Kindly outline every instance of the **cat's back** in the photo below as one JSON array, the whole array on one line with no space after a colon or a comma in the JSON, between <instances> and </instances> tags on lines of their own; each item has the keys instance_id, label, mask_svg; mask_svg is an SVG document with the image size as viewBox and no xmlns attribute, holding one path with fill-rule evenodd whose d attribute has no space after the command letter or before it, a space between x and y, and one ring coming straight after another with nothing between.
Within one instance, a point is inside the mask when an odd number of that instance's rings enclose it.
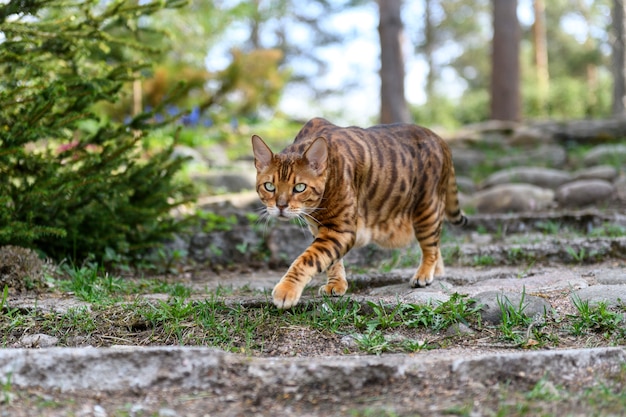
<instances>
[{"instance_id":1,"label":"cat's back","mask_svg":"<svg viewBox=\"0 0 626 417\"><path fill-rule=\"evenodd\" d=\"M291 145L284 151L302 153L312 141L319 137L324 137L329 144L329 151L339 157L349 155L354 160L365 162L372 157L379 160L388 159L395 161L397 157L402 159L407 156L417 157L418 153L446 146L441 138L429 129L417 125L404 123L380 125L364 128L354 126L346 127L340 127L322 118L315 118L308 121L302 128Z\"/></svg>"}]
</instances>

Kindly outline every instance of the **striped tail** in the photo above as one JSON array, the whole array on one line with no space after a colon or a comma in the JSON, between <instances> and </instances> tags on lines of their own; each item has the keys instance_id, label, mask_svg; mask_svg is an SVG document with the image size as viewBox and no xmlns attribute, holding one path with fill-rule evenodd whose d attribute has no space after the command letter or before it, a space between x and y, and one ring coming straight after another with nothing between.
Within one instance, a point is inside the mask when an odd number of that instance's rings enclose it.
<instances>
[{"instance_id":1,"label":"striped tail","mask_svg":"<svg viewBox=\"0 0 626 417\"><path fill-rule=\"evenodd\" d=\"M467 218L460 207L458 196L458 188L456 182L454 167L451 165L446 194L446 203L445 208L446 216L449 222L456 226L465 226L468 222Z\"/></svg>"}]
</instances>

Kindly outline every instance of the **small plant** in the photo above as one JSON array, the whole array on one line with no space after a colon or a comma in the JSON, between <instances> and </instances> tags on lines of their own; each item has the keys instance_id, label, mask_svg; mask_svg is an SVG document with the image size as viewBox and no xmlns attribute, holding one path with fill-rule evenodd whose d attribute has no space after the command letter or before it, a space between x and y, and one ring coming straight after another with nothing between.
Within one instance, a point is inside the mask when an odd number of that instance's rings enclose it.
<instances>
[{"instance_id":1,"label":"small plant","mask_svg":"<svg viewBox=\"0 0 626 417\"><path fill-rule=\"evenodd\" d=\"M384 330L397 327L403 324L401 313L404 307L402 304L397 304L395 307L391 308L382 304L382 301L375 303L368 301L368 305L372 308L374 315L366 324L368 332L371 332L375 330Z\"/></svg>"},{"instance_id":2,"label":"small plant","mask_svg":"<svg viewBox=\"0 0 626 417\"><path fill-rule=\"evenodd\" d=\"M230 231L237 223L237 217L233 214L228 216L224 216L208 211L200 211L197 215L203 222L202 230L205 232L222 231Z\"/></svg>"},{"instance_id":3,"label":"small plant","mask_svg":"<svg viewBox=\"0 0 626 417\"><path fill-rule=\"evenodd\" d=\"M581 263L585 260L586 256L586 252L583 246L577 252L573 247L569 246L566 249L566 251L576 262Z\"/></svg>"},{"instance_id":4,"label":"small plant","mask_svg":"<svg viewBox=\"0 0 626 417\"><path fill-rule=\"evenodd\" d=\"M371 354L377 354L377 355L390 350L391 346L389 342L385 338L384 334L379 330L370 330L364 334L354 335L354 339L356 342L359 349Z\"/></svg>"},{"instance_id":5,"label":"small plant","mask_svg":"<svg viewBox=\"0 0 626 417\"><path fill-rule=\"evenodd\" d=\"M571 329L571 333L577 336L585 334L588 330L598 333L605 333L607 337L614 333L626 324L625 319L623 314L610 311L607 306L607 302L601 302L594 306L590 305L588 300L582 300L576 293L572 297L572 301L578 312L576 316L569 316L572 320Z\"/></svg>"},{"instance_id":6,"label":"small plant","mask_svg":"<svg viewBox=\"0 0 626 417\"><path fill-rule=\"evenodd\" d=\"M480 328L480 312L482 305L476 303L466 295L455 293L451 295L450 299L444 302L440 302L437 306L413 304L405 305L402 311L405 325L412 327L424 327L436 331L444 330L455 324L461 323L468 325L471 323L477 323Z\"/></svg>"},{"instance_id":7,"label":"small plant","mask_svg":"<svg viewBox=\"0 0 626 417\"><path fill-rule=\"evenodd\" d=\"M534 322L532 317L529 317L524 311L528 305L525 302L525 288L522 292L518 306L514 306L506 296L503 298L498 297L497 301L501 312L502 321L499 326L505 340L511 341L518 345L527 345L530 338L530 329Z\"/></svg>"},{"instance_id":8,"label":"small plant","mask_svg":"<svg viewBox=\"0 0 626 417\"><path fill-rule=\"evenodd\" d=\"M561 224L557 222L555 222L551 220L546 220L548 221L543 221L539 222L536 224L536 228L543 232L544 234L549 235L554 235L558 234L561 229Z\"/></svg>"},{"instance_id":9,"label":"small plant","mask_svg":"<svg viewBox=\"0 0 626 417\"><path fill-rule=\"evenodd\" d=\"M496 263L494 259L491 255L478 255L474 256L473 261L474 266L492 266Z\"/></svg>"},{"instance_id":10,"label":"small plant","mask_svg":"<svg viewBox=\"0 0 626 417\"><path fill-rule=\"evenodd\" d=\"M592 229L589 236L596 237L617 237L626 236L626 227L618 225L608 223L604 223L603 225L597 228Z\"/></svg>"}]
</instances>

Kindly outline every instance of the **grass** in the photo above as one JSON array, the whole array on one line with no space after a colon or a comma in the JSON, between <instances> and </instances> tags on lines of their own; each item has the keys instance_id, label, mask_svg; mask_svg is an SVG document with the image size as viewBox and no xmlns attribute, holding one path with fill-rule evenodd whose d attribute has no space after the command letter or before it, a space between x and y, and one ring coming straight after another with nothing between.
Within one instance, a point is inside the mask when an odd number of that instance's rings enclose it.
<instances>
[{"instance_id":1,"label":"grass","mask_svg":"<svg viewBox=\"0 0 626 417\"><path fill-rule=\"evenodd\" d=\"M354 342L341 349L345 353L413 352L457 345L472 345L477 340L489 340L494 344L505 342L519 348L545 347L563 347L562 341L575 337L581 345L624 344L626 340L624 312L603 304L591 306L585 301L573 298L577 313L558 318L545 314L541 317L528 317L525 312L525 291L519 303L513 305L507 298L499 301L503 321L497 326L485 326L481 320L481 307L466 295L452 293L447 301L424 304L371 302L358 302L348 297L334 298L318 297L314 303L303 303L287 311L278 310L270 302L269 294L265 294L265 302L248 305L228 303L228 299L237 295L263 294L246 288L234 289L219 287L210 291L195 290L180 283L169 283L160 279L126 279L108 274L94 264L88 263L82 266L62 265L57 278L48 278L57 292L74 296L85 303L59 313L37 309L17 309L9 304L8 289L4 288L0 302L0 326L2 347L14 345L22 335L40 333L58 337L60 346L128 344L143 345L191 345L214 346L228 351L254 355L265 355L280 344L281 339L302 339L304 343L312 335L333 345L346 337ZM157 300L143 298L146 293L159 293L167 296ZM470 330L463 334L453 331L461 325Z\"/></svg>"}]
</instances>

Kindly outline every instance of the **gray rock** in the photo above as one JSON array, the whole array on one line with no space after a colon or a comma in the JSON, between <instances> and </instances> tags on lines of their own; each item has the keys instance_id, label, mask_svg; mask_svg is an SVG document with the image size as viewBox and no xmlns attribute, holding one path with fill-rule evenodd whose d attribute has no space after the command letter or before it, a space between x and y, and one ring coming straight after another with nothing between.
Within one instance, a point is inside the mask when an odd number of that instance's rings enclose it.
<instances>
[{"instance_id":1,"label":"gray rock","mask_svg":"<svg viewBox=\"0 0 626 417\"><path fill-rule=\"evenodd\" d=\"M209 187L212 193L236 193L248 190L255 190L256 186L256 173L252 170L242 170L237 172L229 171L212 171L207 173L197 174L193 175L192 180L204 183Z\"/></svg>"},{"instance_id":2,"label":"gray rock","mask_svg":"<svg viewBox=\"0 0 626 417\"><path fill-rule=\"evenodd\" d=\"M593 204L601 203L610 199L615 194L615 187L609 182L601 180L577 180L563 185L556 190L556 199L560 206L573 208L586 206Z\"/></svg>"},{"instance_id":3,"label":"gray rock","mask_svg":"<svg viewBox=\"0 0 626 417\"><path fill-rule=\"evenodd\" d=\"M498 213L519 212L540 210L548 208L552 206L554 201L554 191L528 184L504 184L492 187L474 194L471 199L470 204L474 207L481 213Z\"/></svg>"},{"instance_id":4,"label":"gray rock","mask_svg":"<svg viewBox=\"0 0 626 417\"><path fill-rule=\"evenodd\" d=\"M574 291L571 296L572 300L578 297L581 301L586 302L590 305L596 305L600 303L606 303L608 307L622 306L626 306L626 285L596 285Z\"/></svg>"},{"instance_id":5,"label":"gray rock","mask_svg":"<svg viewBox=\"0 0 626 417\"><path fill-rule=\"evenodd\" d=\"M24 335L17 343L18 347L31 348L46 348L56 346L60 340L57 337L44 334L33 334L31 335Z\"/></svg>"},{"instance_id":6,"label":"gray rock","mask_svg":"<svg viewBox=\"0 0 626 417\"><path fill-rule=\"evenodd\" d=\"M599 165L576 171L573 175L573 180L592 179L597 179L604 180L610 182L614 181L618 177L619 173L616 168L610 165Z\"/></svg>"},{"instance_id":7,"label":"gray rock","mask_svg":"<svg viewBox=\"0 0 626 417\"><path fill-rule=\"evenodd\" d=\"M246 213L228 204L216 204L206 208L207 213L200 226L200 230L191 236L187 255L194 261L201 264L207 263L214 267L250 262L257 258L263 250L264 243L261 234L256 231Z\"/></svg>"},{"instance_id":8,"label":"gray rock","mask_svg":"<svg viewBox=\"0 0 626 417\"><path fill-rule=\"evenodd\" d=\"M607 269L595 272L595 278L599 284L610 285L626 285L626 270L620 269Z\"/></svg>"},{"instance_id":9,"label":"gray rock","mask_svg":"<svg viewBox=\"0 0 626 417\"><path fill-rule=\"evenodd\" d=\"M622 175L614 182L614 186L616 190L616 197L620 200L624 202L626 202L626 175Z\"/></svg>"},{"instance_id":10,"label":"gray rock","mask_svg":"<svg viewBox=\"0 0 626 417\"><path fill-rule=\"evenodd\" d=\"M605 163L622 162L626 160L626 145L618 144L611 145L599 145L590 150L583 158L583 163L587 166L597 165Z\"/></svg>"},{"instance_id":11,"label":"gray rock","mask_svg":"<svg viewBox=\"0 0 626 417\"><path fill-rule=\"evenodd\" d=\"M550 312L552 308L547 301L540 297L514 292L487 291L476 295L472 297L478 304L482 304L481 314L483 321L495 324L501 324L503 315L503 307L506 311L509 309L523 314L529 317L542 316Z\"/></svg>"},{"instance_id":12,"label":"gray rock","mask_svg":"<svg viewBox=\"0 0 626 417\"><path fill-rule=\"evenodd\" d=\"M571 175L567 172L560 170L538 167L515 167L500 171L489 176L481 185L482 188L487 188L496 185L511 183L522 183L535 185L544 188L555 189L559 186L571 180Z\"/></svg>"},{"instance_id":13,"label":"gray rock","mask_svg":"<svg viewBox=\"0 0 626 417\"><path fill-rule=\"evenodd\" d=\"M290 223L276 222L271 228L266 235L265 242L270 254L270 258L269 263L270 267L281 267L288 266L310 245L313 240L313 236L306 227L299 227Z\"/></svg>"},{"instance_id":14,"label":"gray rock","mask_svg":"<svg viewBox=\"0 0 626 417\"><path fill-rule=\"evenodd\" d=\"M552 141L551 134L537 127L527 126L523 126L515 130L509 142L512 145L534 145L548 142Z\"/></svg>"},{"instance_id":15,"label":"gray rock","mask_svg":"<svg viewBox=\"0 0 626 417\"><path fill-rule=\"evenodd\" d=\"M475 192L476 190L476 185L472 179L468 177L462 176L456 176L456 178L457 186L460 192L467 194L471 194Z\"/></svg>"},{"instance_id":16,"label":"gray rock","mask_svg":"<svg viewBox=\"0 0 626 417\"><path fill-rule=\"evenodd\" d=\"M188 158L189 162L198 163L196 164L206 165L207 163L202 154L193 148L183 145L178 145L174 147L171 157L172 159L181 158Z\"/></svg>"},{"instance_id":17,"label":"gray rock","mask_svg":"<svg viewBox=\"0 0 626 417\"><path fill-rule=\"evenodd\" d=\"M449 336L455 336L470 335L476 333L470 327L465 324L461 323L456 323L448 328L446 331L446 335Z\"/></svg>"},{"instance_id":18,"label":"gray rock","mask_svg":"<svg viewBox=\"0 0 626 417\"><path fill-rule=\"evenodd\" d=\"M484 153L480 151L472 149L461 148L457 147L457 148L452 149L452 153L455 170L457 174L462 175L466 175L470 173L473 168L481 163L486 159Z\"/></svg>"},{"instance_id":19,"label":"gray rock","mask_svg":"<svg viewBox=\"0 0 626 417\"><path fill-rule=\"evenodd\" d=\"M245 391L248 399L262 395L271 398L305 389L318 396L328 392L330 380L333 388L349 393L384 382L392 392L405 391L408 383L417 393L427 388L431 379L439 377L447 380L451 386L465 386L469 383L482 381L486 384L517 382L521 376L528 385L547 378L560 384L583 377L589 378L589 368L594 370L593 376L610 375L610 370L619 369L626 359L624 348L605 348L506 353L467 354L458 358L433 351L423 355L343 356L314 358L260 358L235 355L207 348L183 347L136 348L127 350L82 348L78 349L61 348L32 350L26 349L0 349L0 375L11 375L11 388L28 388L53 389L65 392L80 390L119 392L125 391L142 392L149 390L206 390L218 396Z\"/></svg>"},{"instance_id":20,"label":"gray rock","mask_svg":"<svg viewBox=\"0 0 626 417\"><path fill-rule=\"evenodd\" d=\"M567 154L564 148L560 145L548 144L542 144L532 149L522 152L504 156L494 161L494 166L502 168L507 168L513 166L523 166L534 165L556 167L556 168L564 166L567 161Z\"/></svg>"},{"instance_id":21,"label":"gray rock","mask_svg":"<svg viewBox=\"0 0 626 417\"><path fill-rule=\"evenodd\" d=\"M227 154L225 147L219 144L208 145L210 146L199 147L198 150L209 163L211 167L215 167L222 168L230 166L231 162ZM253 164L251 161L251 167Z\"/></svg>"}]
</instances>

